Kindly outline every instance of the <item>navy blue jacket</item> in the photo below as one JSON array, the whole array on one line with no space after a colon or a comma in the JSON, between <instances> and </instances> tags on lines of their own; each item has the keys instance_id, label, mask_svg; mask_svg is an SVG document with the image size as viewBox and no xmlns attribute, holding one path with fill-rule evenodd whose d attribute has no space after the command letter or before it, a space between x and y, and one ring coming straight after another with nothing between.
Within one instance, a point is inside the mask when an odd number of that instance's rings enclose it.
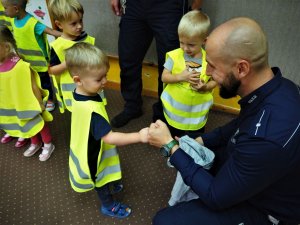
<instances>
[{"instance_id":1,"label":"navy blue jacket","mask_svg":"<svg viewBox=\"0 0 300 225\"><path fill-rule=\"evenodd\" d=\"M186 184L190 186L199 196L201 200L211 208L216 210L225 209L242 202L247 201L255 207L283 221L300 223L300 90L298 86L281 75L279 68L273 68L274 78L250 94L239 101L241 109L239 116L228 124L202 136L205 146L213 150L225 146L226 159L217 173L214 177L200 166L194 163L193 159L179 148L171 157L170 161L180 172Z\"/></svg>"}]
</instances>

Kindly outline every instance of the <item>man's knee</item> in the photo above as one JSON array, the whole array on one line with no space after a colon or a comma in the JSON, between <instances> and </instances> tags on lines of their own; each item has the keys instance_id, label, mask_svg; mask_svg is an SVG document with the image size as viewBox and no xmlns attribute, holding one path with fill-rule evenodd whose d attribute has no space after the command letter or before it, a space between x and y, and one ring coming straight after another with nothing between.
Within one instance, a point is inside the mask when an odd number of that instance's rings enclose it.
<instances>
[{"instance_id":1,"label":"man's knee","mask_svg":"<svg viewBox=\"0 0 300 225\"><path fill-rule=\"evenodd\" d=\"M166 214L163 212L167 211L164 209L159 211L158 211L154 217L152 221L152 224L155 225L171 225L175 223L172 223L172 221L168 219Z\"/></svg>"}]
</instances>

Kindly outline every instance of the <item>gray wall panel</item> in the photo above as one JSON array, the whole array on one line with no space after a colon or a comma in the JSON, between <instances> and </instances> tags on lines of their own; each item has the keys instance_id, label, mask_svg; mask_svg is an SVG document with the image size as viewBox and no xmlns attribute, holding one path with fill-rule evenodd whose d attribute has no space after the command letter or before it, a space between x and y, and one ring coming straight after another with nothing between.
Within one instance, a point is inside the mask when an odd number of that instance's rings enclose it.
<instances>
[{"instance_id":1,"label":"gray wall panel","mask_svg":"<svg viewBox=\"0 0 300 225\"><path fill-rule=\"evenodd\" d=\"M203 11L210 16L212 23L212 28L228 19L239 16L247 16L253 18L261 24L269 39L270 59L271 66L278 66L282 69L284 76L290 78L300 85L300 76L297 75L300 70L300 47L299 43L300 39L300 0L225 0L204 0ZM109 0L81 0L85 10L84 21L85 28L88 33L96 37L96 44L108 54L118 56L117 46L118 40L118 30L119 18L112 14ZM146 56L145 60L149 62L156 62L156 56L155 45L153 43Z\"/></svg>"}]
</instances>

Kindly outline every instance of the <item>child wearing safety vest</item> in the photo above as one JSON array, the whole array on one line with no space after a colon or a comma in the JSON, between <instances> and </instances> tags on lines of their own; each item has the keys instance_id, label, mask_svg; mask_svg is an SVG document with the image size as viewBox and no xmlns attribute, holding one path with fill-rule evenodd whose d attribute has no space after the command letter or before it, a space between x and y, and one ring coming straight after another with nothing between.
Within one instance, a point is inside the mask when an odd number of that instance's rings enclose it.
<instances>
[{"instance_id":1,"label":"child wearing safety vest","mask_svg":"<svg viewBox=\"0 0 300 225\"><path fill-rule=\"evenodd\" d=\"M0 91L1 95L0 102L0 129L4 130L9 136L14 137L31 138L31 146L22 154L26 157L29 157L33 155L42 148L42 152L39 156L39 161L46 161L51 155L55 147L52 143L52 137L48 126L46 122L53 120L52 116L45 108L46 101L48 97L48 91L41 88L40 79L36 71L31 68L30 64L24 61L18 56L17 51L16 43L10 30L5 26L0 26Z\"/></svg>"},{"instance_id":2,"label":"child wearing safety vest","mask_svg":"<svg viewBox=\"0 0 300 225\"><path fill-rule=\"evenodd\" d=\"M109 68L109 64L107 56L98 48L88 43L81 42L74 45L70 48L66 50L66 64L71 74L76 85L76 88L73 93L74 98L72 104L71 131L69 166L70 182L73 189L78 192L84 192L95 189L102 205L100 209L101 213L108 216L120 218L124 218L130 216L131 210L128 205L113 200L112 193L109 188L116 181L121 180L121 171L119 158L116 146L126 145L140 142L144 143L148 142L148 128L141 129L139 132L127 133L113 132L111 128L103 100L98 93L102 91L107 80L106 76ZM114 184L113 193L121 190L122 186Z\"/></svg>"},{"instance_id":3,"label":"child wearing safety vest","mask_svg":"<svg viewBox=\"0 0 300 225\"><path fill-rule=\"evenodd\" d=\"M5 14L5 10L3 6L1 0L0 2L0 26L4 26L2 25L7 26L12 32L11 18L6 16Z\"/></svg>"},{"instance_id":4,"label":"child wearing safety vest","mask_svg":"<svg viewBox=\"0 0 300 225\"><path fill-rule=\"evenodd\" d=\"M169 126L170 131L173 136L180 137L184 135L195 137L204 132L204 127L207 121L208 113L213 102L212 90L217 86L216 82L212 80L211 76L206 75L206 55L205 51L202 47L207 36L210 25L209 17L201 12L196 10L189 12L183 16L179 24L178 29L180 44L180 48L171 51L166 54L165 68L162 74L162 80L164 84L164 89L161 95L161 99L163 104L163 110L165 119Z\"/></svg>"},{"instance_id":5,"label":"child wearing safety vest","mask_svg":"<svg viewBox=\"0 0 300 225\"><path fill-rule=\"evenodd\" d=\"M53 18L56 25L62 32L62 36L58 38L53 42L51 43L50 66L48 71L51 75L52 81L54 85L56 96L58 102L59 108L61 113L64 113L65 109L69 110L71 113L72 107L72 101L73 97L72 93L75 88L73 80L66 67L65 60L65 50L69 48L73 45L78 42L85 42L90 43L94 45L95 39L87 34L83 29L83 18L84 10L81 4L76 0L49 0L48 5L49 11Z\"/></svg>"},{"instance_id":6,"label":"child wearing safety vest","mask_svg":"<svg viewBox=\"0 0 300 225\"><path fill-rule=\"evenodd\" d=\"M12 1L8 0L2 0L6 15L12 18L12 26L14 37L17 43L18 51L19 53L25 61L30 63L31 67L38 72L41 80L42 88L49 91L49 97L47 101L46 110L49 111L53 111L55 107L53 100L53 92L50 77L48 73L49 51L49 46L46 34L52 35L58 38L61 34L61 32L52 29L40 22L32 15L26 11L27 0L16 0Z\"/></svg>"}]
</instances>

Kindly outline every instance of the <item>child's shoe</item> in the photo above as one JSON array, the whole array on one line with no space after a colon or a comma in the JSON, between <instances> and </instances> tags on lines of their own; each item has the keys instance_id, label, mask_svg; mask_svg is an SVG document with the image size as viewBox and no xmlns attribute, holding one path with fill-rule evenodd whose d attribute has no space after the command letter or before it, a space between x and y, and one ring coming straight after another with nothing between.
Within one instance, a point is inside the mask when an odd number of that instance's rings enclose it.
<instances>
[{"instance_id":1,"label":"child's shoe","mask_svg":"<svg viewBox=\"0 0 300 225\"><path fill-rule=\"evenodd\" d=\"M128 217L131 213L131 208L125 204L123 204L119 202L115 202L115 204L113 208L111 209L106 208L102 206L101 209L101 211L104 215L109 216L120 219Z\"/></svg>"},{"instance_id":2,"label":"child's shoe","mask_svg":"<svg viewBox=\"0 0 300 225\"><path fill-rule=\"evenodd\" d=\"M1 139L1 143L4 144L11 142L11 141L15 138L7 134L5 134Z\"/></svg>"},{"instance_id":3,"label":"child's shoe","mask_svg":"<svg viewBox=\"0 0 300 225\"><path fill-rule=\"evenodd\" d=\"M43 151L42 152L39 156L39 160L41 161L45 161L49 159L51 155L55 148L55 146L51 143L50 142L49 146L46 146L42 147Z\"/></svg>"},{"instance_id":4,"label":"child's shoe","mask_svg":"<svg viewBox=\"0 0 300 225\"><path fill-rule=\"evenodd\" d=\"M40 144L31 144L30 147L22 154L26 157L29 157L33 155L42 147L42 143L38 143Z\"/></svg>"},{"instance_id":5,"label":"child's shoe","mask_svg":"<svg viewBox=\"0 0 300 225\"><path fill-rule=\"evenodd\" d=\"M48 99L46 106L46 110L50 112L54 110L55 108L55 103L53 101L49 100Z\"/></svg>"},{"instance_id":6,"label":"child's shoe","mask_svg":"<svg viewBox=\"0 0 300 225\"><path fill-rule=\"evenodd\" d=\"M18 139L15 145L16 148L20 148L24 146L28 143L29 139L22 138L18 138Z\"/></svg>"}]
</instances>

